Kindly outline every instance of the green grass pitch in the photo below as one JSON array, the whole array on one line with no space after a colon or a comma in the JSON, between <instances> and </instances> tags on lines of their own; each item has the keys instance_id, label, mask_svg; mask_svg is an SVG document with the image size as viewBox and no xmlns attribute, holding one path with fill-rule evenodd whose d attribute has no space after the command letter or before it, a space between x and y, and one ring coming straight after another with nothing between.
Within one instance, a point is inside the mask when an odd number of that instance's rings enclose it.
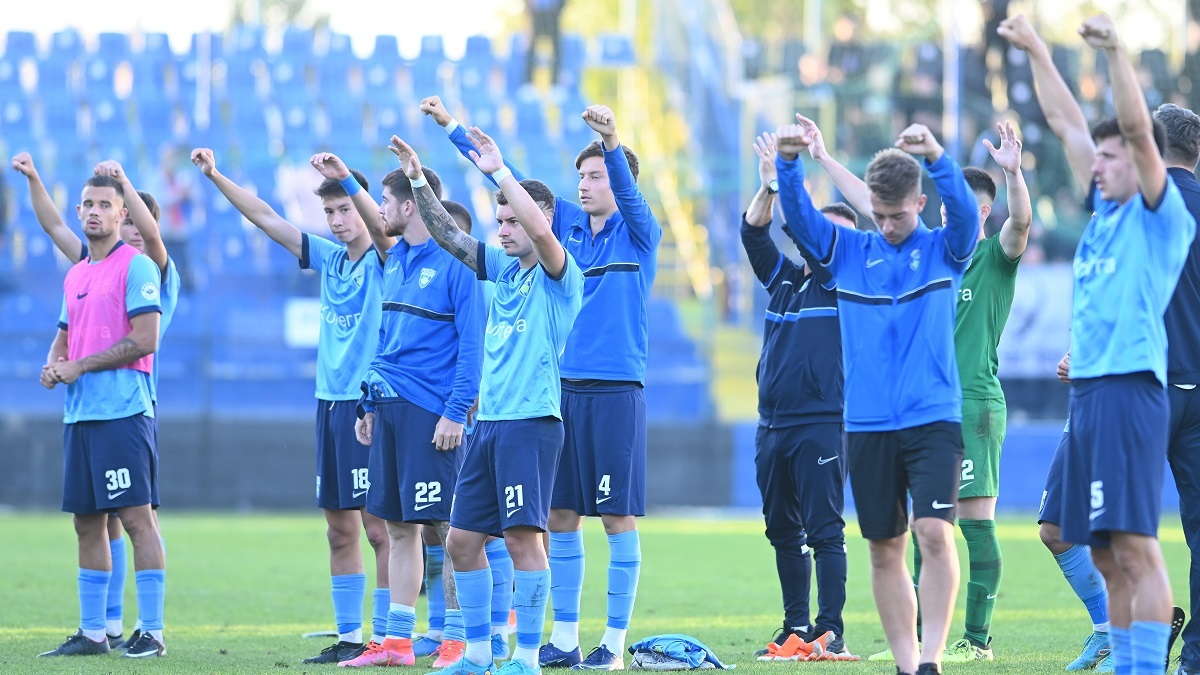
<instances>
[{"instance_id":1,"label":"green grass pitch","mask_svg":"<svg viewBox=\"0 0 1200 675\"><path fill-rule=\"evenodd\" d=\"M133 662L113 656L38 660L34 655L57 645L78 623L74 534L66 514L0 514L0 579L0 673L334 673L333 666L304 666L299 661L318 652L329 640L300 638L302 633L332 628L324 523L319 514L179 514L166 511L161 518L168 551L166 659ZM822 672L895 673L892 665L866 662L758 664L750 654L770 637L782 616L772 554L758 519L686 519L650 517L641 521L644 564L629 642L656 633L683 632L700 638L741 673ZM1040 542L1032 518L1010 517L1001 520L1000 532L1005 560L1004 578L992 631L996 662L947 665L946 673L1061 673L1090 631L1089 620ZM852 525L847 533L850 566L845 636L852 651L865 656L886 647L871 597L865 544ZM585 652L603 632L607 550L600 523L589 521L585 526L588 561L581 631ZM1186 605L1187 550L1175 515L1166 515L1161 536L1178 604ZM133 577L130 572L125 605L127 632L136 612ZM964 591L960 593L952 639L962 630ZM424 627L424 607L419 607L418 631ZM429 673L426 663L406 672Z\"/></svg>"}]
</instances>

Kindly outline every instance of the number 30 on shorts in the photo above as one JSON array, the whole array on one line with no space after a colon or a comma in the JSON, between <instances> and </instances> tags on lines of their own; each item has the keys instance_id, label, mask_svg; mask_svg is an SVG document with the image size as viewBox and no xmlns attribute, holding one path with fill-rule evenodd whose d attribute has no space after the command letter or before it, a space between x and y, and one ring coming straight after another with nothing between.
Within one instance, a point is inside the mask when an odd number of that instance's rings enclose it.
<instances>
[{"instance_id":1,"label":"number 30 on shorts","mask_svg":"<svg viewBox=\"0 0 1200 675\"><path fill-rule=\"evenodd\" d=\"M131 487L131 479L130 474L127 468L123 468L115 470L109 470L104 473L107 480L106 489L110 491L120 489L127 489Z\"/></svg>"}]
</instances>

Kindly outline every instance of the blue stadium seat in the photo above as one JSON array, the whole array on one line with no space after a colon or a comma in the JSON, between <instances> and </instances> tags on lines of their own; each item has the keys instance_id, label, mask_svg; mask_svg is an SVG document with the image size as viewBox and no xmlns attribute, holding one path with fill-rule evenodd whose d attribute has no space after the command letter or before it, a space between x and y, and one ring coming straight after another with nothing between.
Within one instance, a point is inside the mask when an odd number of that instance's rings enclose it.
<instances>
[{"instance_id":1,"label":"blue stadium seat","mask_svg":"<svg viewBox=\"0 0 1200 675\"><path fill-rule=\"evenodd\" d=\"M526 66L526 55L529 48L527 35L523 33L517 33L511 38L509 54L504 68L506 92L510 95L515 95L520 88L525 84Z\"/></svg>"},{"instance_id":2,"label":"blue stadium seat","mask_svg":"<svg viewBox=\"0 0 1200 675\"><path fill-rule=\"evenodd\" d=\"M98 36L97 48L93 58L99 58L112 65L128 60L131 54L130 39L128 33L101 32Z\"/></svg>"},{"instance_id":3,"label":"blue stadium seat","mask_svg":"<svg viewBox=\"0 0 1200 675\"><path fill-rule=\"evenodd\" d=\"M74 91L73 83L68 79L73 65L73 60L51 55L37 63L37 91L44 92L51 90L57 92Z\"/></svg>"},{"instance_id":4,"label":"blue stadium seat","mask_svg":"<svg viewBox=\"0 0 1200 675\"><path fill-rule=\"evenodd\" d=\"M282 140L286 148L290 151L308 149L313 146L315 135L309 114L310 105L302 102L278 104L279 113L282 124Z\"/></svg>"},{"instance_id":5,"label":"blue stadium seat","mask_svg":"<svg viewBox=\"0 0 1200 675\"><path fill-rule=\"evenodd\" d=\"M24 91L20 79L20 65L19 61L6 55L0 59L0 97L9 98L24 97Z\"/></svg>"},{"instance_id":6,"label":"blue stadium seat","mask_svg":"<svg viewBox=\"0 0 1200 675\"><path fill-rule=\"evenodd\" d=\"M171 49L168 34L159 32L144 33L141 48L133 56L133 58L144 58L155 59L161 62L173 60L174 55Z\"/></svg>"},{"instance_id":7,"label":"blue stadium seat","mask_svg":"<svg viewBox=\"0 0 1200 675\"><path fill-rule=\"evenodd\" d=\"M225 53L225 40L223 34L214 32L208 32L204 33L194 33L190 39L188 52L181 59L190 59L194 61L199 58L201 46L201 39L206 37L209 42L209 52L211 59L216 60L220 59Z\"/></svg>"},{"instance_id":8,"label":"blue stadium seat","mask_svg":"<svg viewBox=\"0 0 1200 675\"><path fill-rule=\"evenodd\" d=\"M93 97L88 100L88 106L91 116L92 138L102 142L107 145L128 145L130 132L126 102L117 99L111 94L107 97Z\"/></svg>"},{"instance_id":9,"label":"blue stadium seat","mask_svg":"<svg viewBox=\"0 0 1200 675\"><path fill-rule=\"evenodd\" d=\"M545 113L544 103L538 98L534 96L519 96L514 106L516 118L516 126L519 134L544 135L548 125Z\"/></svg>"},{"instance_id":10,"label":"blue stadium seat","mask_svg":"<svg viewBox=\"0 0 1200 675\"><path fill-rule=\"evenodd\" d=\"M495 65L490 38L483 36L470 36L467 40L466 51L463 58L457 65L457 79L463 101L469 108L482 106L493 98L490 88L490 77Z\"/></svg>"},{"instance_id":11,"label":"blue stadium seat","mask_svg":"<svg viewBox=\"0 0 1200 675\"><path fill-rule=\"evenodd\" d=\"M360 144L364 139L363 133L366 120L364 102L347 94L340 97L322 97L323 112L328 123L328 134L326 139L334 143L334 151L340 155L344 152L340 147L343 143Z\"/></svg>"},{"instance_id":12,"label":"blue stadium seat","mask_svg":"<svg viewBox=\"0 0 1200 675\"><path fill-rule=\"evenodd\" d=\"M313 29L289 25L284 30L281 56L285 58L297 58L303 60L308 60L313 56L314 34Z\"/></svg>"},{"instance_id":13,"label":"blue stadium seat","mask_svg":"<svg viewBox=\"0 0 1200 675\"><path fill-rule=\"evenodd\" d=\"M441 35L426 35L422 37L420 51L418 59L426 59L440 61L446 61L444 49L443 40Z\"/></svg>"},{"instance_id":14,"label":"blue stadium seat","mask_svg":"<svg viewBox=\"0 0 1200 675\"><path fill-rule=\"evenodd\" d=\"M71 27L54 33L51 38L50 50L48 56L69 60L81 58L84 54L84 46L79 32Z\"/></svg>"},{"instance_id":15,"label":"blue stadium seat","mask_svg":"<svg viewBox=\"0 0 1200 675\"><path fill-rule=\"evenodd\" d=\"M164 143L174 138L175 115L175 103L161 98L139 98L133 98L136 118L136 127L140 132L145 152L154 157L157 149Z\"/></svg>"},{"instance_id":16,"label":"blue stadium seat","mask_svg":"<svg viewBox=\"0 0 1200 675\"><path fill-rule=\"evenodd\" d=\"M44 96L41 101L41 110L44 130L53 141L60 142L78 137L79 107L79 101L73 96L61 90L45 89L38 87Z\"/></svg>"},{"instance_id":17,"label":"blue stadium seat","mask_svg":"<svg viewBox=\"0 0 1200 675\"><path fill-rule=\"evenodd\" d=\"M585 38L578 34L571 33L561 36L560 65L558 76L558 83L569 89L576 89L582 77L582 71L587 59L587 44Z\"/></svg>"},{"instance_id":18,"label":"blue stadium seat","mask_svg":"<svg viewBox=\"0 0 1200 675\"><path fill-rule=\"evenodd\" d=\"M598 36L600 49L599 62L604 65L615 66L632 65L636 63L636 55L632 41L629 36L617 34Z\"/></svg>"},{"instance_id":19,"label":"blue stadium seat","mask_svg":"<svg viewBox=\"0 0 1200 675\"><path fill-rule=\"evenodd\" d=\"M31 102L20 92L14 96L0 94L0 137L3 141L10 155L23 151L35 152L33 145L34 137L31 116Z\"/></svg>"},{"instance_id":20,"label":"blue stadium seat","mask_svg":"<svg viewBox=\"0 0 1200 675\"><path fill-rule=\"evenodd\" d=\"M352 42L350 36L345 34L334 31L325 31L326 47L325 52L322 56L322 60L328 60L345 63L350 63L358 60L352 49Z\"/></svg>"},{"instance_id":21,"label":"blue stadium seat","mask_svg":"<svg viewBox=\"0 0 1200 675\"><path fill-rule=\"evenodd\" d=\"M257 97L257 90L258 82L256 72L258 59L239 54L227 56L224 60L225 67L224 84L222 90L227 97L252 98Z\"/></svg>"},{"instance_id":22,"label":"blue stadium seat","mask_svg":"<svg viewBox=\"0 0 1200 675\"><path fill-rule=\"evenodd\" d=\"M271 94L274 99L281 104L294 105L311 105L313 96L308 83L308 61L302 59L280 58L271 64L270 70Z\"/></svg>"},{"instance_id":23,"label":"blue stadium seat","mask_svg":"<svg viewBox=\"0 0 1200 675\"><path fill-rule=\"evenodd\" d=\"M4 57L20 61L26 59L34 59L38 58L38 51L36 38L34 33L25 31L13 31L9 30L6 36Z\"/></svg>"},{"instance_id":24,"label":"blue stadium seat","mask_svg":"<svg viewBox=\"0 0 1200 675\"><path fill-rule=\"evenodd\" d=\"M115 96L115 70L114 66L101 59L94 58L83 61L84 85L85 95L90 98L94 97L99 98Z\"/></svg>"},{"instance_id":25,"label":"blue stadium seat","mask_svg":"<svg viewBox=\"0 0 1200 675\"><path fill-rule=\"evenodd\" d=\"M225 47L224 54L228 56L239 56L249 59L266 57L266 52L263 42L263 27L245 24L241 24L231 27Z\"/></svg>"},{"instance_id":26,"label":"blue stadium seat","mask_svg":"<svg viewBox=\"0 0 1200 675\"><path fill-rule=\"evenodd\" d=\"M393 69L399 66L402 61L400 56L398 42L396 36L392 35L377 35L375 39L374 49L368 60L370 62L377 63Z\"/></svg>"}]
</instances>

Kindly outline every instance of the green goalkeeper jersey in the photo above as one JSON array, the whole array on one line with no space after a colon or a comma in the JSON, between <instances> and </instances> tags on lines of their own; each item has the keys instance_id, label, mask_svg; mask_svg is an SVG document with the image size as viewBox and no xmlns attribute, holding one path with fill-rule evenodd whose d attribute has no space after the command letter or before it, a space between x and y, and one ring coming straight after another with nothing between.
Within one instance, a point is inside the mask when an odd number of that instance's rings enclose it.
<instances>
[{"instance_id":1,"label":"green goalkeeper jersey","mask_svg":"<svg viewBox=\"0 0 1200 675\"><path fill-rule=\"evenodd\" d=\"M964 398L973 399L1004 398L998 376L998 344L1010 312L1015 292L1015 281L1019 259L1014 261L1008 259L996 235L979 241L969 267L962 279L957 306L954 336L958 369Z\"/></svg>"}]
</instances>

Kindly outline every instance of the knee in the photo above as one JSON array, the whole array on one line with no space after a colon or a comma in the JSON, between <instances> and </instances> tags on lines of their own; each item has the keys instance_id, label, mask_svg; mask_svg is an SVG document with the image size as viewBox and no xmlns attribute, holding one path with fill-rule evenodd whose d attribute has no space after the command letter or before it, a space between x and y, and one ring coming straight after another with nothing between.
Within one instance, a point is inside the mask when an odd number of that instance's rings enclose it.
<instances>
[{"instance_id":1,"label":"knee","mask_svg":"<svg viewBox=\"0 0 1200 675\"><path fill-rule=\"evenodd\" d=\"M1039 537L1044 546L1052 553L1057 555L1065 551L1069 546L1065 545L1061 538L1061 530L1059 526L1048 522L1042 522L1039 527Z\"/></svg>"},{"instance_id":2,"label":"knee","mask_svg":"<svg viewBox=\"0 0 1200 675\"><path fill-rule=\"evenodd\" d=\"M80 515L76 514L73 518L73 523L76 534L80 540L84 540L100 536L106 532L104 518L104 514Z\"/></svg>"},{"instance_id":3,"label":"knee","mask_svg":"<svg viewBox=\"0 0 1200 675\"><path fill-rule=\"evenodd\" d=\"M906 545L905 536L882 540L870 540L869 545L870 557L872 568L876 570L888 569L900 565L904 565Z\"/></svg>"},{"instance_id":4,"label":"knee","mask_svg":"<svg viewBox=\"0 0 1200 675\"><path fill-rule=\"evenodd\" d=\"M1112 547L1109 551L1112 562L1111 567L1113 571L1117 571L1132 583L1136 583L1144 577L1153 573L1157 566L1155 561L1159 558L1145 546L1123 546L1119 548ZM1104 571L1097 558L1097 567Z\"/></svg>"},{"instance_id":5,"label":"knee","mask_svg":"<svg viewBox=\"0 0 1200 675\"><path fill-rule=\"evenodd\" d=\"M548 527L551 532L571 532L578 531L582 526L582 516L575 512L569 509L551 509L548 520Z\"/></svg>"},{"instance_id":6,"label":"knee","mask_svg":"<svg viewBox=\"0 0 1200 675\"><path fill-rule=\"evenodd\" d=\"M445 556L453 560L465 561L470 556L472 547L471 542L468 541L469 537L465 537L452 530L443 542Z\"/></svg>"},{"instance_id":7,"label":"knee","mask_svg":"<svg viewBox=\"0 0 1200 675\"><path fill-rule=\"evenodd\" d=\"M366 524L365 529L368 541L373 550L377 552L387 549L389 544L389 535L385 524L380 520L374 518Z\"/></svg>"},{"instance_id":8,"label":"knee","mask_svg":"<svg viewBox=\"0 0 1200 675\"><path fill-rule=\"evenodd\" d=\"M636 517L631 515L616 515L604 514L601 518L605 531L607 535L614 535L632 531L637 529Z\"/></svg>"},{"instance_id":9,"label":"knee","mask_svg":"<svg viewBox=\"0 0 1200 675\"><path fill-rule=\"evenodd\" d=\"M954 553L953 538L953 527L949 522L934 518L923 518L914 523L914 531L921 550L922 558L930 558L949 555Z\"/></svg>"},{"instance_id":10,"label":"knee","mask_svg":"<svg viewBox=\"0 0 1200 675\"><path fill-rule=\"evenodd\" d=\"M812 541L811 537L807 537L805 532L801 527L787 525L783 526L769 526L765 529L765 535L772 547L778 550L800 549L806 544L811 545Z\"/></svg>"},{"instance_id":11,"label":"knee","mask_svg":"<svg viewBox=\"0 0 1200 675\"><path fill-rule=\"evenodd\" d=\"M330 519L327 524L327 538L331 550L336 551L358 545L358 529L350 527L343 521L346 519Z\"/></svg>"}]
</instances>

